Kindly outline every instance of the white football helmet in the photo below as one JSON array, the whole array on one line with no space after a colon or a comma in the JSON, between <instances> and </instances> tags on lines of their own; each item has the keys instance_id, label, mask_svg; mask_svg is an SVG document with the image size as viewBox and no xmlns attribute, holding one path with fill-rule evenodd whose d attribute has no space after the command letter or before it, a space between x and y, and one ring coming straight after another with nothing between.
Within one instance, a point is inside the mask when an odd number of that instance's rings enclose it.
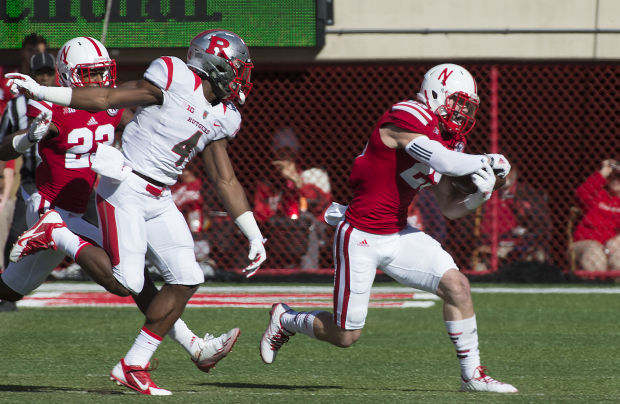
<instances>
[{"instance_id":1,"label":"white football helmet","mask_svg":"<svg viewBox=\"0 0 620 404\"><path fill-rule=\"evenodd\" d=\"M116 76L116 65L114 60L110 58L107 50L103 44L94 38L88 37L77 37L70 40L64 44L58 53L57 58L57 67L61 84L66 87L80 87L96 85L100 87L114 87Z\"/></svg>"},{"instance_id":2,"label":"white football helmet","mask_svg":"<svg viewBox=\"0 0 620 404\"><path fill-rule=\"evenodd\" d=\"M464 67L454 64L440 64L430 69L424 76L420 91L417 95L418 99L425 104L436 114L446 130L453 135L463 136L471 131L475 124L475 115L479 106L479 98L477 94L477 85L472 75Z\"/></svg>"},{"instance_id":3,"label":"white football helmet","mask_svg":"<svg viewBox=\"0 0 620 404\"><path fill-rule=\"evenodd\" d=\"M209 80L218 98L223 99L238 100L242 105L253 86L250 80L253 66L247 46L241 38L232 32L224 30L207 30L197 35L191 41L187 56L187 65L198 75L203 79Z\"/></svg>"}]
</instances>

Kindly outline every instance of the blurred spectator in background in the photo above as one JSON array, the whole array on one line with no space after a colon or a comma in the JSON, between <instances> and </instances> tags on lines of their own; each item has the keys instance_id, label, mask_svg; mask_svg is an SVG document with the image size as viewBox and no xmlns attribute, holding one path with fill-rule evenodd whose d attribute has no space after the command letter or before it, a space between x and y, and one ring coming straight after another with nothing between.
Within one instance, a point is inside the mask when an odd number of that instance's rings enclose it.
<instances>
[{"instance_id":1,"label":"blurred spectator in background","mask_svg":"<svg viewBox=\"0 0 620 404\"><path fill-rule=\"evenodd\" d=\"M20 73L29 74L31 70L29 63L34 54L45 52L47 48L47 41L41 36L35 33L31 33L23 39L20 54L19 71ZM0 113L3 113L7 104L14 96L6 85L8 80L4 76L5 73L9 73L16 70L12 67L0 66Z\"/></svg>"},{"instance_id":2,"label":"blurred spectator in background","mask_svg":"<svg viewBox=\"0 0 620 404\"><path fill-rule=\"evenodd\" d=\"M38 34L33 32L24 38L22 42L22 47L20 51L21 60L20 65L19 72L23 73L27 73L31 71L31 67L30 62L32 57L36 54L46 52L47 48L47 42L45 38Z\"/></svg>"},{"instance_id":3,"label":"blurred spectator in background","mask_svg":"<svg viewBox=\"0 0 620 404\"><path fill-rule=\"evenodd\" d=\"M3 194L1 215L2 227L0 231L0 247L3 251L1 265L4 269L8 265L9 253L13 244L22 233L28 229L26 222L26 208L24 195L28 196L36 190L34 175L37 163L36 143L18 159L6 163L3 173L6 187L9 177L15 178L15 169L19 168L19 181L12 185L13 193ZM24 69L23 64L26 60L27 66L23 71L28 72L31 77L40 84L50 86L55 85L56 79L55 61L52 55L44 52L45 44L45 39L35 34L31 34L23 40L21 69ZM0 121L0 143L8 135L20 130L26 129L28 125L27 110L27 99L23 94L9 100ZM16 310L15 302L0 301L0 311ZM5 188L5 192L10 192L11 188ZM5 82L1 82L2 86L5 87Z\"/></svg>"},{"instance_id":4,"label":"blurred spectator in background","mask_svg":"<svg viewBox=\"0 0 620 404\"><path fill-rule=\"evenodd\" d=\"M497 227L499 242L497 252L500 265L516 262L537 262L542 263L549 259L549 243L551 235L551 225L547 194L536 189L526 182L518 180L519 170L514 165L506 178L506 184L497 190L494 197L498 205L497 216ZM489 263L492 250L491 239L493 226L492 203L481 206L481 220L478 225L479 237L478 246L473 257L472 269L477 270L486 270L491 269Z\"/></svg>"},{"instance_id":5,"label":"blurred spectator in background","mask_svg":"<svg viewBox=\"0 0 620 404\"><path fill-rule=\"evenodd\" d=\"M212 278L214 274L213 262L209 260L210 246L205 233L210 223L205 217L205 213L204 208L205 202L202 195L203 183L201 179L195 175L191 168L186 167L182 172L177 183L170 188L174 202L185 218L194 239L194 251L198 262L207 278Z\"/></svg>"},{"instance_id":6,"label":"blurred spectator in background","mask_svg":"<svg viewBox=\"0 0 620 404\"><path fill-rule=\"evenodd\" d=\"M576 190L576 195L584 216L576 227L573 237L573 250L579 269L593 271L620 270L620 162L616 160L606 160L602 162L601 169L590 176Z\"/></svg>"},{"instance_id":7,"label":"blurred spectator in background","mask_svg":"<svg viewBox=\"0 0 620 404\"><path fill-rule=\"evenodd\" d=\"M11 160L6 162L0 162L0 167L2 167L2 174L0 177L0 246L4 246L7 240L9 230L13 218L15 203L16 186L15 179L15 160ZM5 268L3 251L0 251L0 256L3 256L0 266L3 270Z\"/></svg>"},{"instance_id":8,"label":"blurred spectator in background","mask_svg":"<svg viewBox=\"0 0 620 404\"><path fill-rule=\"evenodd\" d=\"M300 146L297 136L292 128L284 128L275 132L273 139L273 159L271 163L274 170L265 175L263 180L258 183L254 195L254 213L257 220L261 223L270 242L270 267L289 268L315 269L319 267L320 248L326 244L327 239L323 214L331 202L331 186L327 172L320 168L302 169L298 158Z\"/></svg>"},{"instance_id":9,"label":"blurred spectator in background","mask_svg":"<svg viewBox=\"0 0 620 404\"><path fill-rule=\"evenodd\" d=\"M172 196L176 205L183 214L187 222L191 232L194 234L202 232L203 228L204 220L203 206L204 202L201 192L202 186L202 182L187 166L182 172L177 183L171 187Z\"/></svg>"},{"instance_id":10,"label":"blurred spectator in background","mask_svg":"<svg viewBox=\"0 0 620 404\"><path fill-rule=\"evenodd\" d=\"M447 237L447 227L445 219L440 209L436 198L433 192L426 188L417 193L408 209L408 216L407 221L409 225L418 229L426 233L442 244L446 243Z\"/></svg>"},{"instance_id":11,"label":"blurred spectator in background","mask_svg":"<svg viewBox=\"0 0 620 404\"><path fill-rule=\"evenodd\" d=\"M37 144L22 154L20 173L20 190L16 192L15 211L6 243L1 245L4 250L4 267L8 266L8 255L12 245L22 233L28 229L26 222L26 208L24 200L36 190L35 181L35 169L38 163L37 158ZM27 129L28 121L26 114L27 108L27 100L24 95L20 95L9 102L0 122L0 142L8 135L20 130ZM38 53L30 57L29 75L40 84L48 86L56 85L55 58L49 53Z\"/></svg>"}]
</instances>

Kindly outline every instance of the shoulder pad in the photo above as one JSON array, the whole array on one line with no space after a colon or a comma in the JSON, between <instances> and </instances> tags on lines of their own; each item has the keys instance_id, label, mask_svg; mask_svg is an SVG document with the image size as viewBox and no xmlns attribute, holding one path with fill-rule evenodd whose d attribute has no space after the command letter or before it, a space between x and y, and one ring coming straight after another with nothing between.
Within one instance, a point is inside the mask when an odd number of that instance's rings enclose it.
<instances>
[{"instance_id":1,"label":"shoulder pad","mask_svg":"<svg viewBox=\"0 0 620 404\"><path fill-rule=\"evenodd\" d=\"M219 131L217 138L234 138L239 130L241 125L241 115L232 102L224 101L217 105L216 110L217 117L214 123L214 125Z\"/></svg>"},{"instance_id":2,"label":"shoulder pad","mask_svg":"<svg viewBox=\"0 0 620 404\"><path fill-rule=\"evenodd\" d=\"M180 58L169 56L162 56L152 62L144 74L144 78L152 83L164 91L177 92L193 92L195 89L195 79L194 74Z\"/></svg>"},{"instance_id":3,"label":"shoulder pad","mask_svg":"<svg viewBox=\"0 0 620 404\"><path fill-rule=\"evenodd\" d=\"M424 105L416 101L408 100L394 104L386 114L381 118L381 123L392 123L399 127L409 131L426 134L432 131L437 125L437 117Z\"/></svg>"},{"instance_id":4,"label":"shoulder pad","mask_svg":"<svg viewBox=\"0 0 620 404\"><path fill-rule=\"evenodd\" d=\"M401 119L412 123L418 125L426 126L433 121L434 117L433 113L424 105L416 101L408 100L409 101L404 101L394 104L391 109L391 114L397 115Z\"/></svg>"},{"instance_id":5,"label":"shoulder pad","mask_svg":"<svg viewBox=\"0 0 620 404\"><path fill-rule=\"evenodd\" d=\"M52 104L48 102L29 99L28 102L26 115L29 117L36 117L37 115L45 110L52 112Z\"/></svg>"}]
</instances>

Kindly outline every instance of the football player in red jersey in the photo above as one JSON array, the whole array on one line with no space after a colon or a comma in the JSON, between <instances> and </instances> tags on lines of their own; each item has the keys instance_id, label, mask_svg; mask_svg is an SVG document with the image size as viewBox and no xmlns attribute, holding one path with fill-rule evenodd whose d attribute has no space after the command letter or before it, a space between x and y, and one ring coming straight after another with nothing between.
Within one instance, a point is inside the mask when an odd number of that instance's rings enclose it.
<instances>
[{"instance_id":1,"label":"football player in red jersey","mask_svg":"<svg viewBox=\"0 0 620 404\"><path fill-rule=\"evenodd\" d=\"M36 169L36 190L27 201L27 221L29 225L35 223L52 208L58 210L69 227L57 230L58 247L25 258L18 263L11 263L0 279L0 292L12 300L18 300L41 284L67 254L83 267L88 267L96 280L114 294L129 295L128 291L115 281L110 269L109 258L106 252L87 241L101 239L98 228L82 219L97 175L90 169L91 155L100 143L112 144L116 127L123 128L132 118L131 111L113 110L97 112L82 111L49 103L29 100L27 114L31 123L28 130L17 132L0 147L0 159L15 158L38 142L37 151L42 160ZM57 60L60 81L63 86L107 86L115 84L115 65L103 47L93 39L83 37L73 39L63 46ZM89 254L81 253L89 250Z\"/></svg>"},{"instance_id":2,"label":"football player in red jersey","mask_svg":"<svg viewBox=\"0 0 620 404\"><path fill-rule=\"evenodd\" d=\"M85 111L30 99L29 116L33 119L28 130L15 133L0 149L0 159L12 158L37 143L42 160L36 172L37 191L28 199L28 220L32 227L19 238L11 253L13 261L0 278L0 298L16 301L40 285L66 254L75 260L94 279L111 292L121 295L129 295L130 291L114 277L109 255L90 241L103 245L100 229L82 219L97 175L92 169L98 161L94 152L113 142L115 128L125 126L134 115L126 110ZM115 64L102 44L94 38L78 37L69 41L60 49L57 62L60 81L65 88L88 87L106 88L114 86ZM238 327L216 338L208 333L204 338L197 337L179 317L167 334L185 348L200 370L207 372L230 351L240 333ZM159 291L144 272L144 265L137 265L131 269L145 277L143 287L132 294L139 308L145 313Z\"/></svg>"},{"instance_id":3,"label":"football player in red jersey","mask_svg":"<svg viewBox=\"0 0 620 404\"><path fill-rule=\"evenodd\" d=\"M143 289L145 276L135 268L144 266L145 253L149 253L163 276L165 283L147 309L145 322L133 346L112 370L111 377L118 382L143 394L154 395L170 395L170 391L160 388L151 380L148 363L162 339L174 325L200 283L204 282L204 274L196 262L191 234L183 217L174 204L169 188L192 158L201 152L205 166L226 209L249 241L249 264L244 270L247 276L254 274L266 258L262 235L251 210L244 190L236 175L227 150L228 141L235 137L241 126L241 115L232 101L243 104L252 87L250 79L253 66L247 46L239 36L226 30L206 30L190 41L186 63L178 58L163 56L153 61L141 80L133 82L122 88L54 88L41 86L24 75L10 74L15 86L31 97L75 108L91 110L140 106L136 116L123 132L122 153L104 145L98 146L93 169L103 175L97 187L99 217L104 237L103 243L112 259L114 275L125 287L135 293ZM229 338L234 343L237 333ZM216 363L204 363L210 367ZM101 159L102 151L107 157Z\"/></svg>"},{"instance_id":4,"label":"football player in red jersey","mask_svg":"<svg viewBox=\"0 0 620 404\"><path fill-rule=\"evenodd\" d=\"M297 331L340 347L349 347L359 338L366 319L371 288L377 267L402 284L437 294L444 302L444 319L448 334L455 346L461 367L463 391L517 392L513 386L497 381L486 375L480 361L476 320L468 280L458 269L451 256L432 238L423 232L407 225L407 208L419 189L432 186L444 215L453 220L473 211L491 196L495 181L493 169L500 171L500 176L506 176L510 167L503 155L464 155L465 135L473 128L479 103L475 80L465 68L452 64L444 64L432 68L425 75L417 100L407 100L394 104L379 120L363 152L355 160L349 180L353 191L353 198L348 207L334 203L325 214L326 222L337 226L333 250L335 265L334 306L333 314L325 311L297 312L281 302L273 305L268 325L260 344L261 357L265 363L272 363L280 347ZM478 189L474 194L464 195L455 190L447 176L471 175Z\"/></svg>"}]
</instances>

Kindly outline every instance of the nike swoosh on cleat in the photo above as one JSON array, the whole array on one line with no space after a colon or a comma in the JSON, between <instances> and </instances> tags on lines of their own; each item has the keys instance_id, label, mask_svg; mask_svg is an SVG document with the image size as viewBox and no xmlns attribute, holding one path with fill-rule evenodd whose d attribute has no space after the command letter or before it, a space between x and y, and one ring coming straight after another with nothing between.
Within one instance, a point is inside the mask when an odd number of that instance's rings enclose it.
<instances>
[{"instance_id":1,"label":"nike swoosh on cleat","mask_svg":"<svg viewBox=\"0 0 620 404\"><path fill-rule=\"evenodd\" d=\"M37 236L45 234L45 232L38 232L33 234L27 238L20 240L18 240L17 244L21 247L26 247L24 246L26 245L21 243L25 242L27 243L30 239L37 237Z\"/></svg>"},{"instance_id":2,"label":"nike swoosh on cleat","mask_svg":"<svg viewBox=\"0 0 620 404\"><path fill-rule=\"evenodd\" d=\"M146 384L141 383L135 376L131 375L131 376L133 380L141 390L146 391L149 387L148 383Z\"/></svg>"}]
</instances>

